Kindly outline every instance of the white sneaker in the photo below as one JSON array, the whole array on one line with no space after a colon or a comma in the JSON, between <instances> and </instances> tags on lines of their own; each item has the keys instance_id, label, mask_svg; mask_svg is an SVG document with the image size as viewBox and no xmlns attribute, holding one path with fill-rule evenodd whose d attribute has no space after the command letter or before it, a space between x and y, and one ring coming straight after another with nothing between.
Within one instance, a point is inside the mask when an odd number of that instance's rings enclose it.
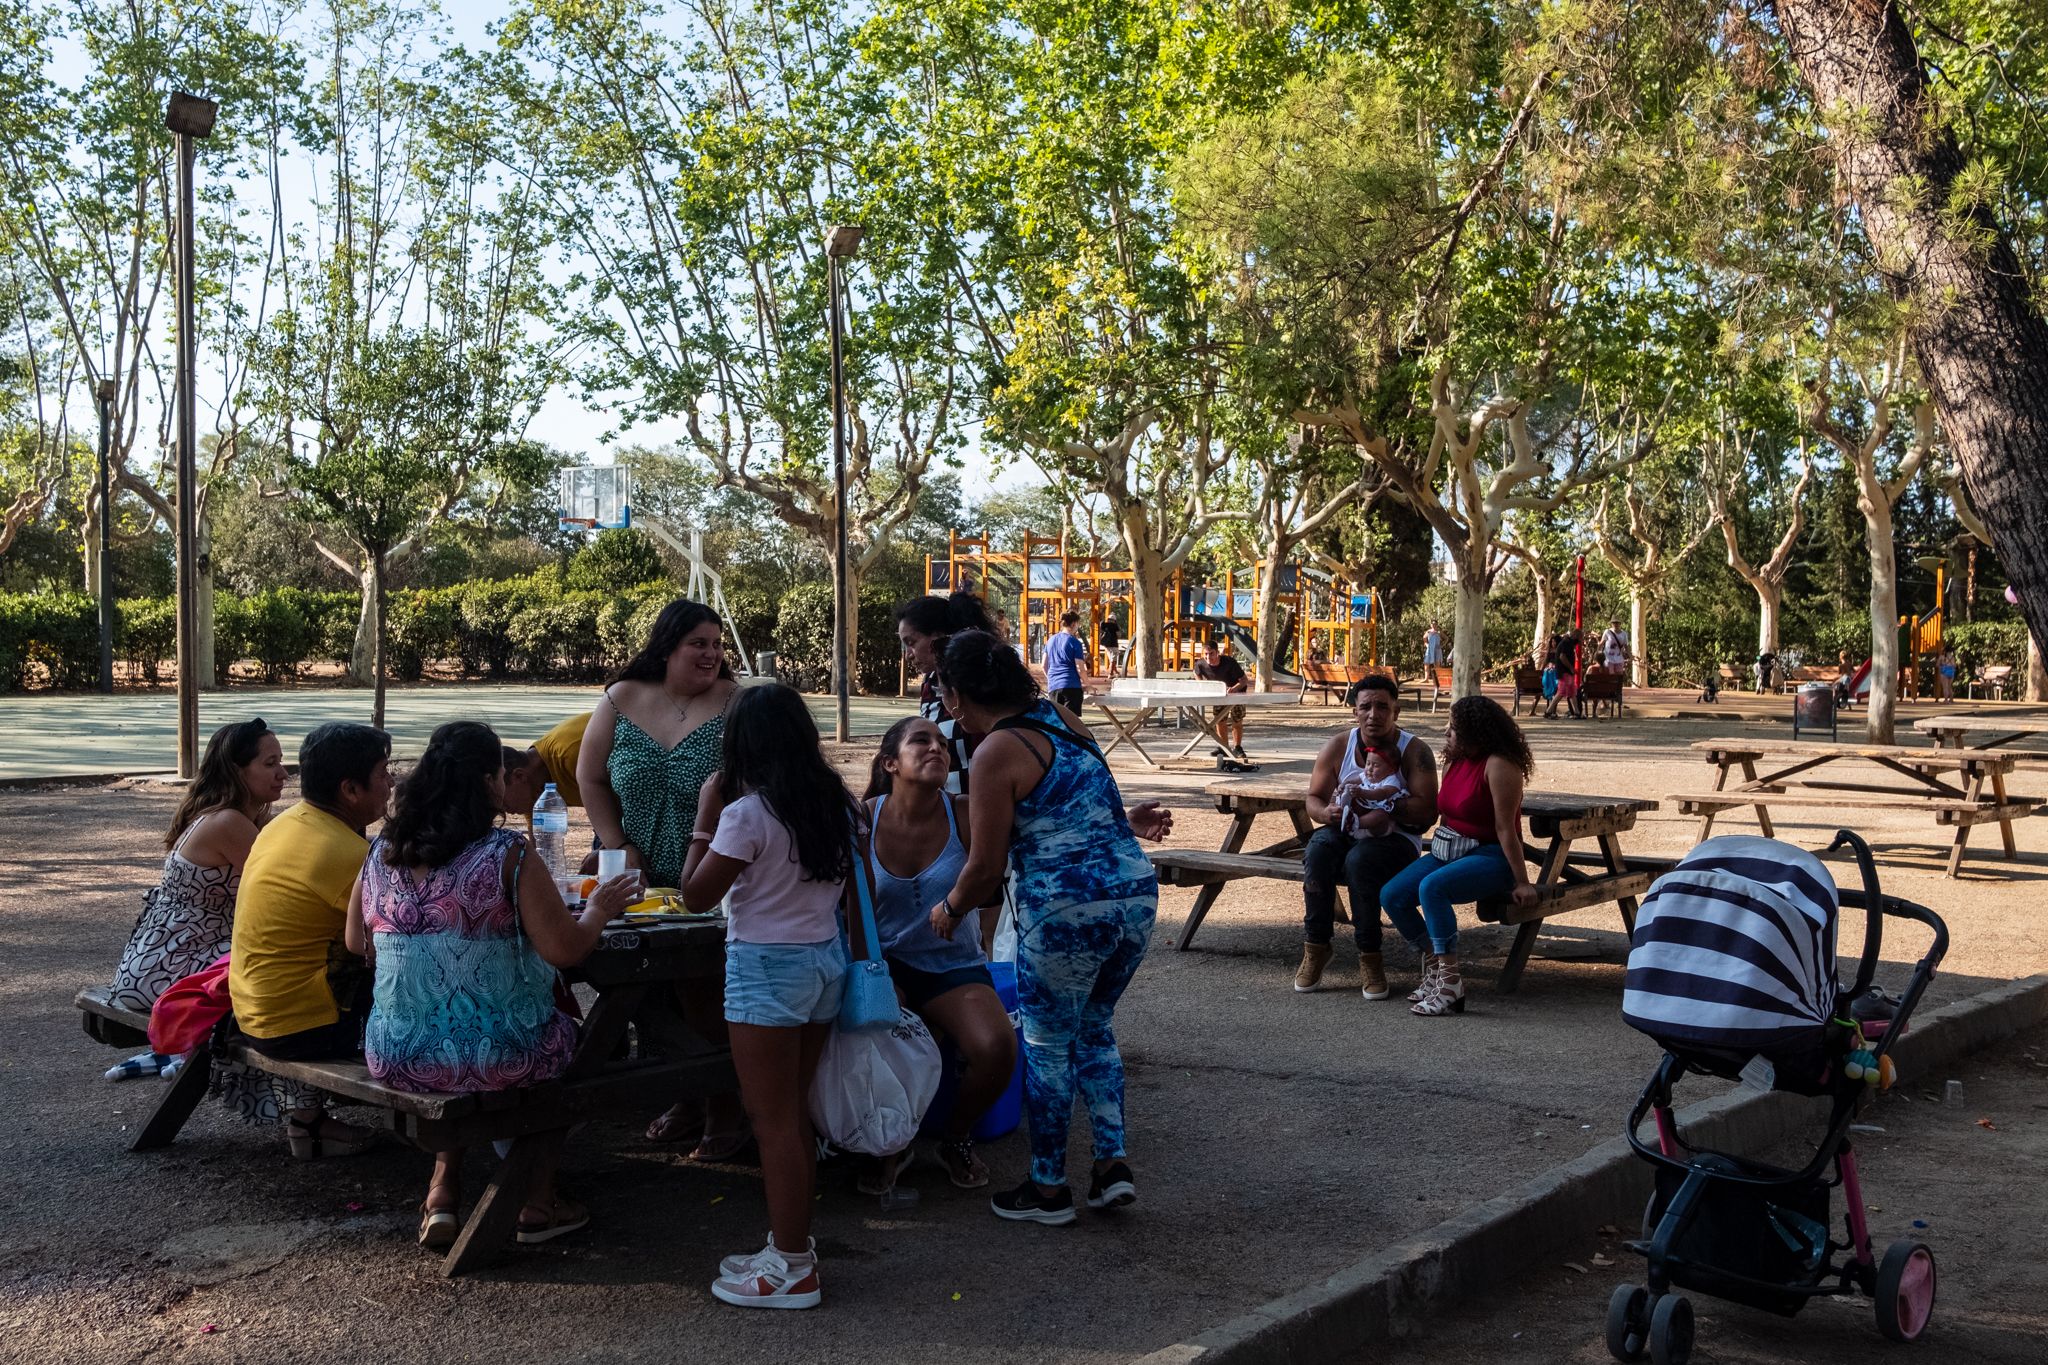
<instances>
[{"instance_id":1,"label":"white sneaker","mask_svg":"<svg viewBox=\"0 0 2048 1365\"><path fill-rule=\"evenodd\" d=\"M802 1310L815 1307L822 1301L816 1260L800 1276L794 1274L784 1257L771 1245L749 1259L739 1275L722 1275L711 1287L714 1297L725 1303L750 1308Z\"/></svg>"},{"instance_id":2,"label":"white sneaker","mask_svg":"<svg viewBox=\"0 0 2048 1365\"><path fill-rule=\"evenodd\" d=\"M744 1275L762 1253L735 1254L722 1259L719 1269L721 1277L736 1277ZM807 1238L808 1244L807 1250L812 1256L816 1255L816 1244L815 1237ZM772 1232L764 1245L763 1251L774 1250Z\"/></svg>"}]
</instances>

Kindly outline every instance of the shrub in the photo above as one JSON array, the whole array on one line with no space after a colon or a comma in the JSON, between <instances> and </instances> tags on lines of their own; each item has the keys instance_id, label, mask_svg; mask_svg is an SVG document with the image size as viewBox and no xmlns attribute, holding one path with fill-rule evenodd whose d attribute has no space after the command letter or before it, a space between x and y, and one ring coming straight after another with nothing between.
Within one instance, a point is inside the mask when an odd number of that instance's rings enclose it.
<instances>
[{"instance_id":1,"label":"shrub","mask_svg":"<svg viewBox=\"0 0 2048 1365\"><path fill-rule=\"evenodd\" d=\"M461 588L457 610L457 648L466 673L483 673L494 679L509 675L518 647L512 636L513 620L533 604L533 590L529 580L509 580L500 582L471 583Z\"/></svg>"},{"instance_id":2,"label":"shrub","mask_svg":"<svg viewBox=\"0 0 2048 1365\"><path fill-rule=\"evenodd\" d=\"M322 638L322 624L314 595L295 587L278 587L265 590L245 599L247 656L255 662L266 682L285 682L296 677L306 662L316 654Z\"/></svg>"},{"instance_id":3,"label":"shrub","mask_svg":"<svg viewBox=\"0 0 2048 1365\"><path fill-rule=\"evenodd\" d=\"M648 583L667 580L668 575L660 554L649 535L637 529L601 530L571 557L563 577L564 585L574 591L622 593Z\"/></svg>"},{"instance_id":4,"label":"shrub","mask_svg":"<svg viewBox=\"0 0 2048 1365\"><path fill-rule=\"evenodd\" d=\"M830 583L801 583L787 590L779 600L773 636L778 676L801 690L818 690L829 685L832 653L831 628L833 609L833 592Z\"/></svg>"},{"instance_id":5,"label":"shrub","mask_svg":"<svg viewBox=\"0 0 2048 1365\"><path fill-rule=\"evenodd\" d=\"M2024 671L2027 651L2027 631L2024 623L2018 620L1959 622L1947 628L1946 639L1956 652L1961 663L1973 670L1989 665L2009 665Z\"/></svg>"},{"instance_id":6,"label":"shrub","mask_svg":"<svg viewBox=\"0 0 2048 1365\"><path fill-rule=\"evenodd\" d=\"M125 599L116 603L115 643L117 652L146 683L154 684L160 681L164 664L176 655L176 612L174 599L159 597ZM223 594L216 598L216 651L220 651L220 613L222 605L236 600Z\"/></svg>"},{"instance_id":7,"label":"shrub","mask_svg":"<svg viewBox=\"0 0 2048 1365\"><path fill-rule=\"evenodd\" d=\"M98 675L98 632L96 600L85 593L51 593L0 597L0 692L25 689L37 669L52 688L82 688L94 685Z\"/></svg>"},{"instance_id":8,"label":"shrub","mask_svg":"<svg viewBox=\"0 0 2048 1365\"><path fill-rule=\"evenodd\" d=\"M419 681L430 661L454 656L459 617L459 590L437 589L409 589L387 593L387 662L392 677L404 682Z\"/></svg>"}]
</instances>

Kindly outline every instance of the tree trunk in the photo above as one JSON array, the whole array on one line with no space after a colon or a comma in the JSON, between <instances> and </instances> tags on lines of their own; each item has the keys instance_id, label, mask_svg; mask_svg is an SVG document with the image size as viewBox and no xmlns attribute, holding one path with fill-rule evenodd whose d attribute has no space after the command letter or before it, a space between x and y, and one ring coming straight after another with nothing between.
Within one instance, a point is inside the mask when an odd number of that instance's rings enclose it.
<instances>
[{"instance_id":1,"label":"tree trunk","mask_svg":"<svg viewBox=\"0 0 2048 1365\"><path fill-rule=\"evenodd\" d=\"M859 590L861 579L861 568L850 551L846 568L846 596L842 599L838 595L840 586L838 566L832 548L828 546L826 557L831 570L830 580L834 591L834 621L842 625L846 633L846 656L849 673L848 692L850 696L860 694L860 663L858 650ZM838 683L835 658L828 661L828 681L836 698ZM840 623L837 605L842 600L845 604L844 620Z\"/></svg>"},{"instance_id":2,"label":"tree trunk","mask_svg":"<svg viewBox=\"0 0 2048 1365\"><path fill-rule=\"evenodd\" d=\"M1133 644L1128 675L1138 678L1157 678L1164 661L1163 640L1164 614L1162 610L1164 586L1160 555L1141 543L1139 550L1132 555L1132 607L1131 636Z\"/></svg>"},{"instance_id":3,"label":"tree trunk","mask_svg":"<svg viewBox=\"0 0 2048 1365\"><path fill-rule=\"evenodd\" d=\"M2038 531L2048 521L2048 323L2034 308L2010 241L1985 208L1971 210L1971 230L1958 230L1947 221L1964 158L1953 136L1936 125L1918 52L1897 8L1887 0L1776 0L1776 11L1792 57L1820 110L1836 113L1830 132L1841 173L1894 292L1912 302L1910 337L1921 372L1932 391L1944 432L1957 456L1970 502L1981 513L2034 637L2048 637L2048 538Z\"/></svg>"},{"instance_id":4,"label":"tree trunk","mask_svg":"<svg viewBox=\"0 0 2048 1365\"><path fill-rule=\"evenodd\" d=\"M1760 610L1759 619L1758 653L1776 654L1778 649L1782 600L1782 585L1758 578L1749 580L1758 598Z\"/></svg>"},{"instance_id":5,"label":"tree trunk","mask_svg":"<svg viewBox=\"0 0 2048 1365\"><path fill-rule=\"evenodd\" d=\"M387 626L385 608L385 551L379 550L372 557L370 598L373 604L375 623L373 635L372 673L374 681L372 727L384 729L386 705L386 644Z\"/></svg>"},{"instance_id":6,"label":"tree trunk","mask_svg":"<svg viewBox=\"0 0 2048 1365\"><path fill-rule=\"evenodd\" d=\"M1535 597L1535 618L1532 639L1532 653L1534 665L1540 670L1547 656L1552 627L1552 592L1549 577L1530 565Z\"/></svg>"},{"instance_id":7,"label":"tree trunk","mask_svg":"<svg viewBox=\"0 0 2048 1365\"><path fill-rule=\"evenodd\" d=\"M227 682L227 671L234 659L217 659L216 639L215 576L211 556L211 521L203 502L196 508L194 559L195 672L200 690L215 690Z\"/></svg>"},{"instance_id":8,"label":"tree trunk","mask_svg":"<svg viewBox=\"0 0 2048 1365\"><path fill-rule=\"evenodd\" d=\"M1460 698L1479 694L1484 663L1484 620L1487 591L1483 574L1475 573L1461 565L1457 584L1452 644L1453 698Z\"/></svg>"},{"instance_id":9,"label":"tree trunk","mask_svg":"<svg viewBox=\"0 0 2048 1365\"><path fill-rule=\"evenodd\" d=\"M1276 538L1268 542L1274 548L1265 565L1255 604L1255 630L1258 646L1254 675L1254 689L1262 692L1270 689L1277 666L1280 628L1279 619L1279 573L1281 565L1281 538Z\"/></svg>"},{"instance_id":10,"label":"tree trunk","mask_svg":"<svg viewBox=\"0 0 2048 1365\"><path fill-rule=\"evenodd\" d=\"M1878 506L1865 508L1871 581L1870 606L1872 641L1869 696L1866 720L1866 737L1871 744L1893 744L1899 683L1899 645L1896 567L1891 508L1880 499Z\"/></svg>"},{"instance_id":11,"label":"tree trunk","mask_svg":"<svg viewBox=\"0 0 2048 1365\"><path fill-rule=\"evenodd\" d=\"M357 571L360 599L358 626L351 651L348 675L355 686L373 686L375 682L374 664L378 635L381 625L380 600L376 590L376 570L373 564Z\"/></svg>"},{"instance_id":12,"label":"tree trunk","mask_svg":"<svg viewBox=\"0 0 2048 1365\"><path fill-rule=\"evenodd\" d=\"M1645 592L1639 585L1631 584L1630 595L1630 684L1641 689L1648 686L1647 649L1648 600Z\"/></svg>"},{"instance_id":13,"label":"tree trunk","mask_svg":"<svg viewBox=\"0 0 2048 1365\"><path fill-rule=\"evenodd\" d=\"M2037 639L2030 633L2028 639L2024 699L2033 702L2048 701L2048 661L2044 661L2043 651Z\"/></svg>"}]
</instances>

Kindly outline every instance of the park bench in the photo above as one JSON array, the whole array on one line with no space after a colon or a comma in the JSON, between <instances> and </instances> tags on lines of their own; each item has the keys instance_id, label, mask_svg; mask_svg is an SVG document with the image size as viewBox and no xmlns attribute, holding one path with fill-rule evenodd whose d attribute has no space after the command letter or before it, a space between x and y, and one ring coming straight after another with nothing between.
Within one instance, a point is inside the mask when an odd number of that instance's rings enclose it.
<instances>
[{"instance_id":1,"label":"park bench","mask_svg":"<svg viewBox=\"0 0 2048 1365\"><path fill-rule=\"evenodd\" d=\"M1622 714L1624 678L1622 674L1603 670L1588 670L1581 683L1580 696L1590 715L1598 716L1604 707L1617 719Z\"/></svg>"},{"instance_id":2,"label":"park bench","mask_svg":"<svg viewBox=\"0 0 2048 1365\"><path fill-rule=\"evenodd\" d=\"M1343 701L1352 686L1372 670L1368 665L1336 664L1319 661L1307 661L1302 664L1302 682L1300 698L1304 703L1311 689L1319 691L1325 704Z\"/></svg>"},{"instance_id":3,"label":"park bench","mask_svg":"<svg viewBox=\"0 0 2048 1365\"><path fill-rule=\"evenodd\" d=\"M1532 664L1517 664L1512 673L1513 696L1512 714L1520 714L1519 709L1522 699L1526 697L1532 701L1532 713L1543 700L1541 671Z\"/></svg>"},{"instance_id":4,"label":"park bench","mask_svg":"<svg viewBox=\"0 0 2048 1365\"><path fill-rule=\"evenodd\" d=\"M1498 982L1500 993L1514 992L1545 918L1612 901L1618 905L1625 928L1632 932L1637 898L1646 892L1658 869L1624 860L1617 836L1632 828L1639 812L1658 808L1654 801L1543 792L1525 793L1524 814L1531 840L1526 852L1538 865L1536 902L1519 908L1509 898L1479 902L1474 911L1481 921L1519 927ZM1302 847L1315 830L1306 813L1306 783L1300 778L1227 778L1204 788L1232 818L1219 851L1163 848L1149 853L1162 885L1200 888L1175 948L1186 950L1204 918L1229 882L1260 878L1297 882L1302 881ZM1242 851L1257 817L1284 813L1292 825L1292 836L1248 854ZM1591 839L1599 852L1573 857L1572 843Z\"/></svg>"},{"instance_id":5,"label":"park bench","mask_svg":"<svg viewBox=\"0 0 2048 1365\"><path fill-rule=\"evenodd\" d=\"M230 1063L318 1088L346 1105L369 1107L373 1125L426 1153L506 1141L510 1144L442 1265L448 1277L490 1263L507 1248L538 1162L570 1127L597 1113L616 1108L658 1108L679 1098L731 1092L737 1086L728 1051L691 1036L661 1039L674 1055L650 1056L644 1023L638 1049L628 1049L628 1025L648 1004L655 988L715 973L725 940L723 919L690 923L653 923L608 929L598 948L572 974L598 989L565 1072L554 1080L515 1089L469 1094L422 1094L392 1089L373 1079L361 1061L290 1061L267 1057L224 1030L194 1051L131 1142L129 1151L168 1147L205 1097L215 1061ZM91 987L74 997L89 1036L120 1047L147 1046L147 1016L112 1005L104 987Z\"/></svg>"},{"instance_id":6,"label":"park bench","mask_svg":"<svg viewBox=\"0 0 2048 1365\"><path fill-rule=\"evenodd\" d=\"M1834 684L1839 678L1839 672L1832 668L1810 665L1804 665L1787 671L1781 671L1780 691L1787 693L1796 692L1803 686L1814 683Z\"/></svg>"},{"instance_id":7,"label":"park bench","mask_svg":"<svg viewBox=\"0 0 2048 1365\"><path fill-rule=\"evenodd\" d=\"M1774 838L1769 807L1829 810L1918 810L1932 815L1938 825L1955 828L1945 875L1958 876L1974 825L1997 822L2007 858L2018 857L2011 821L2035 814L2041 799L2007 795L2005 781L2019 756L2009 752L1826 744L1812 741L1766 742L1744 739L1712 739L1692 744L1718 770L1713 792L1671 793L1682 814L1700 816L1699 839L1709 838L1715 818L1724 811L1747 806L1754 809L1762 834ZM1864 762L1907 780L1909 785L1805 776L1816 769L1843 762ZM1759 775L1756 765L1763 760L1784 760L1784 766ZM1739 768L1741 781L1730 786L1729 779Z\"/></svg>"},{"instance_id":8,"label":"park bench","mask_svg":"<svg viewBox=\"0 0 2048 1365\"><path fill-rule=\"evenodd\" d=\"M1967 684L1967 694L1974 699L1981 690L1985 699L2002 701L2014 670L2011 664L1986 665Z\"/></svg>"}]
</instances>

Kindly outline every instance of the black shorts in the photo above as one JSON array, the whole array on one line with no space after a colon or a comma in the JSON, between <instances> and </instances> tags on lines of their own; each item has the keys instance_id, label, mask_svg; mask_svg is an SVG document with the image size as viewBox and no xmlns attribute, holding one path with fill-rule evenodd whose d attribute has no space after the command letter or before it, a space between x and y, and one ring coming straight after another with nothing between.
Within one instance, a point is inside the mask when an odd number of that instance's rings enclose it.
<instances>
[{"instance_id":1,"label":"black shorts","mask_svg":"<svg viewBox=\"0 0 2048 1365\"><path fill-rule=\"evenodd\" d=\"M908 966L894 959L887 959L892 981L903 993L907 1004L911 1009L920 1011L933 1000L963 986L978 984L993 987L993 980L986 962L974 963L940 972L930 972Z\"/></svg>"},{"instance_id":2,"label":"black shorts","mask_svg":"<svg viewBox=\"0 0 2048 1365\"><path fill-rule=\"evenodd\" d=\"M1050 695L1051 701L1079 717L1083 704L1083 689L1076 687L1051 690Z\"/></svg>"}]
</instances>

